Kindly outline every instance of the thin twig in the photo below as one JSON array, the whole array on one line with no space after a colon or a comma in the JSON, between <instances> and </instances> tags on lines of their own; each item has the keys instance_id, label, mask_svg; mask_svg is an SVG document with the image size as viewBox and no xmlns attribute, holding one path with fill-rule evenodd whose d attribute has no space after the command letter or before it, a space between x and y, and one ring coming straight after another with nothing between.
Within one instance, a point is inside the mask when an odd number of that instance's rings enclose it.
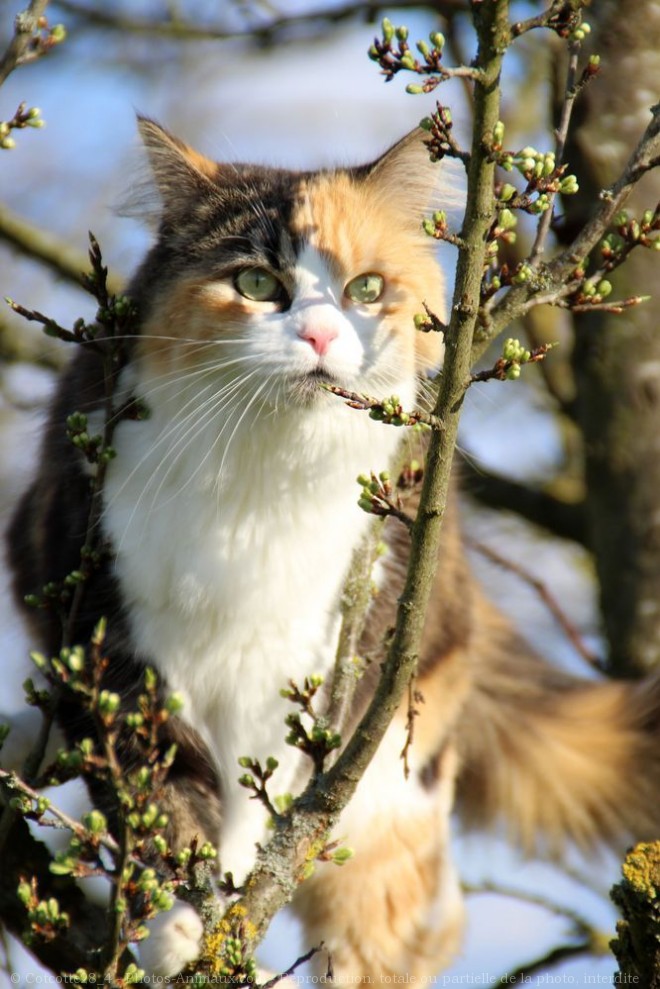
<instances>
[{"instance_id":1,"label":"thin twig","mask_svg":"<svg viewBox=\"0 0 660 989\"><path fill-rule=\"evenodd\" d=\"M16 16L14 24L14 34L4 54L0 59L0 86L14 70L25 61L29 54L35 35L40 28L40 21L43 17L48 4L48 0L31 0L27 8Z\"/></svg>"},{"instance_id":2,"label":"thin twig","mask_svg":"<svg viewBox=\"0 0 660 989\"><path fill-rule=\"evenodd\" d=\"M16 773L0 768L0 780L4 782L9 789L16 790L37 803L42 797L42 794L35 790L22 780ZM51 815L75 835L83 839L87 839L87 831L80 823L51 803L45 812ZM95 839L103 846L114 854L119 853L119 846L113 837L107 832L101 835L95 835Z\"/></svg>"},{"instance_id":3,"label":"thin twig","mask_svg":"<svg viewBox=\"0 0 660 989\"><path fill-rule=\"evenodd\" d=\"M524 567L501 554L496 550L489 546L466 535L464 539L467 546L497 565L509 571L517 576L532 587L582 658L591 666L602 671L604 660L586 646L580 634L574 625L566 615L555 598L547 588L545 583Z\"/></svg>"},{"instance_id":4,"label":"thin twig","mask_svg":"<svg viewBox=\"0 0 660 989\"><path fill-rule=\"evenodd\" d=\"M578 41L571 41L568 46L568 65L564 100L562 106L560 121L556 131L555 157L556 167L561 167L563 159L573 107L578 94L577 80L578 60L582 44ZM545 243L550 230L553 217L553 209L556 193L551 191L547 193L549 206L541 216L529 260L531 265L536 263L545 250Z\"/></svg>"},{"instance_id":5,"label":"thin twig","mask_svg":"<svg viewBox=\"0 0 660 989\"><path fill-rule=\"evenodd\" d=\"M300 965L304 964L308 961L323 948L325 942L321 942L318 946L313 947L307 952L301 956L285 971L275 976L258 988L260 989L271 989L280 982L293 974Z\"/></svg>"}]
</instances>

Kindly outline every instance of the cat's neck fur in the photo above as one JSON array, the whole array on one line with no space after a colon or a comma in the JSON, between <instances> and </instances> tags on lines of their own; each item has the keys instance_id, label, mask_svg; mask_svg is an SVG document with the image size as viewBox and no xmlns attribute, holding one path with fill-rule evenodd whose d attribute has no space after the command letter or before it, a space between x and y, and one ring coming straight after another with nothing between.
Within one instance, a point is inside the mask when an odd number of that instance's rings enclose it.
<instances>
[{"instance_id":1,"label":"cat's neck fur","mask_svg":"<svg viewBox=\"0 0 660 989\"><path fill-rule=\"evenodd\" d=\"M207 431L187 445L172 425L173 403L151 401L151 417L138 431L123 423L116 432L117 456L108 475L104 527L117 549L116 566L137 648L184 697L187 711L216 758L224 784L226 813L222 866L240 876L249 866L248 809L254 819L253 841L257 841L263 824L261 812L237 785L239 756L277 757L282 767L274 783L279 790L290 790L296 769L295 751L284 744L287 702L277 696L291 677L299 681L312 673L328 674L333 660L339 597L353 551L369 520L357 505L357 473L386 468L398 440L398 431L345 407L332 395L312 409L288 409L238 425L228 445ZM412 384L402 382L402 392L410 394Z\"/></svg>"}]
</instances>

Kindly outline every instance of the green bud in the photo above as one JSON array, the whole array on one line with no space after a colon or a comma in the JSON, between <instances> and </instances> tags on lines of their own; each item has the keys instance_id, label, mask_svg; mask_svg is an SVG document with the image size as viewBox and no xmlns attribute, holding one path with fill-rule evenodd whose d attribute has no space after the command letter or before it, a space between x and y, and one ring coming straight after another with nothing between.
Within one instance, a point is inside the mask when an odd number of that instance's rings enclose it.
<instances>
[{"instance_id":1,"label":"green bud","mask_svg":"<svg viewBox=\"0 0 660 989\"><path fill-rule=\"evenodd\" d=\"M106 690L102 690L99 695L98 700L98 707L99 711L102 715L107 716L116 714L119 709L121 700L120 695L117 693Z\"/></svg>"},{"instance_id":2,"label":"green bud","mask_svg":"<svg viewBox=\"0 0 660 989\"><path fill-rule=\"evenodd\" d=\"M332 861L337 865L341 866L354 857L354 850L348 847L342 847L333 852Z\"/></svg>"},{"instance_id":3,"label":"green bud","mask_svg":"<svg viewBox=\"0 0 660 989\"><path fill-rule=\"evenodd\" d=\"M253 763L253 759L251 757L243 756L238 758L238 763L241 767L246 769L251 767Z\"/></svg>"},{"instance_id":4,"label":"green bud","mask_svg":"<svg viewBox=\"0 0 660 989\"><path fill-rule=\"evenodd\" d=\"M171 715L175 715L179 713L183 710L184 704L183 696L178 692L175 692L166 698L164 705L165 710Z\"/></svg>"},{"instance_id":5,"label":"green bud","mask_svg":"<svg viewBox=\"0 0 660 989\"><path fill-rule=\"evenodd\" d=\"M391 21L387 18L383 18L382 23L382 32L384 41L387 43L391 42L394 36L394 27Z\"/></svg>"},{"instance_id":6,"label":"green bud","mask_svg":"<svg viewBox=\"0 0 660 989\"><path fill-rule=\"evenodd\" d=\"M152 692L156 689L158 680L156 672L150 667L145 668L144 678L145 688L148 692Z\"/></svg>"},{"instance_id":7,"label":"green bud","mask_svg":"<svg viewBox=\"0 0 660 989\"><path fill-rule=\"evenodd\" d=\"M278 760L271 756L269 756L266 761L266 770L271 773L275 771L279 766Z\"/></svg>"},{"instance_id":8,"label":"green bud","mask_svg":"<svg viewBox=\"0 0 660 989\"><path fill-rule=\"evenodd\" d=\"M433 120L429 117L424 117L419 123L419 127L424 130L428 132L432 131L433 124Z\"/></svg>"},{"instance_id":9,"label":"green bud","mask_svg":"<svg viewBox=\"0 0 660 989\"><path fill-rule=\"evenodd\" d=\"M54 44L58 44L65 40L67 36L67 31L63 24L57 24L51 28L50 33L50 39Z\"/></svg>"},{"instance_id":10,"label":"green bud","mask_svg":"<svg viewBox=\"0 0 660 989\"><path fill-rule=\"evenodd\" d=\"M396 36L399 41L403 42L407 41L409 35L409 31L407 27L403 26L398 26L395 31Z\"/></svg>"},{"instance_id":11,"label":"green bud","mask_svg":"<svg viewBox=\"0 0 660 989\"><path fill-rule=\"evenodd\" d=\"M417 84L410 84L406 86L406 92L411 95L419 95L424 93L424 88Z\"/></svg>"},{"instance_id":12,"label":"green bud","mask_svg":"<svg viewBox=\"0 0 660 989\"><path fill-rule=\"evenodd\" d=\"M425 41L419 40L416 45L417 49L424 58L427 59L430 53L430 50L428 45Z\"/></svg>"},{"instance_id":13,"label":"green bud","mask_svg":"<svg viewBox=\"0 0 660 989\"><path fill-rule=\"evenodd\" d=\"M560 181L559 190L563 195L573 195L579 191L579 187L575 175L567 175Z\"/></svg>"},{"instance_id":14,"label":"green bud","mask_svg":"<svg viewBox=\"0 0 660 989\"><path fill-rule=\"evenodd\" d=\"M10 136L0 139L0 148L7 150L15 149L16 143L15 139Z\"/></svg>"},{"instance_id":15,"label":"green bud","mask_svg":"<svg viewBox=\"0 0 660 989\"><path fill-rule=\"evenodd\" d=\"M409 70L414 70L415 66L415 59L409 51L406 51L403 55L400 60L400 64L402 68Z\"/></svg>"},{"instance_id":16,"label":"green bud","mask_svg":"<svg viewBox=\"0 0 660 989\"><path fill-rule=\"evenodd\" d=\"M435 31L437 32L433 32L429 35L429 39L431 43L438 52L441 52L444 47L445 43L445 36L439 31Z\"/></svg>"},{"instance_id":17,"label":"green bud","mask_svg":"<svg viewBox=\"0 0 660 989\"><path fill-rule=\"evenodd\" d=\"M604 279L598 283L597 288L597 293L603 298L605 298L611 294L613 290L613 286L608 280Z\"/></svg>"},{"instance_id":18,"label":"green bud","mask_svg":"<svg viewBox=\"0 0 660 989\"><path fill-rule=\"evenodd\" d=\"M209 842L205 842L198 850L197 854L200 858L204 860L208 860L217 858L217 849Z\"/></svg>"},{"instance_id":19,"label":"green bud","mask_svg":"<svg viewBox=\"0 0 660 989\"><path fill-rule=\"evenodd\" d=\"M503 142L504 137L505 129L504 125L502 121L498 121L493 128L493 143L496 145L501 146Z\"/></svg>"},{"instance_id":20,"label":"green bud","mask_svg":"<svg viewBox=\"0 0 660 989\"><path fill-rule=\"evenodd\" d=\"M357 483L363 486L368 486L370 482L370 477L364 473L357 476Z\"/></svg>"},{"instance_id":21,"label":"green bud","mask_svg":"<svg viewBox=\"0 0 660 989\"><path fill-rule=\"evenodd\" d=\"M517 218L513 212L507 208L500 210L498 221L498 225L505 230L513 229L517 224Z\"/></svg>"},{"instance_id":22,"label":"green bud","mask_svg":"<svg viewBox=\"0 0 660 989\"><path fill-rule=\"evenodd\" d=\"M502 188L500 192L500 198L499 196L501 202L508 202L517 194L517 190L512 184L506 183Z\"/></svg>"},{"instance_id":23,"label":"green bud","mask_svg":"<svg viewBox=\"0 0 660 989\"><path fill-rule=\"evenodd\" d=\"M17 888L17 895L20 901L26 906L30 903L32 896L32 889L29 883L25 881L21 881Z\"/></svg>"},{"instance_id":24,"label":"green bud","mask_svg":"<svg viewBox=\"0 0 660 989\"><path fill-rule=\"evenodd\" d=\"M599 55L595 54L589 57L589 67L594 69L599 67L601 59Z\"/></svg>"},{"instance_id":25,"label":"green bud","mask_svg":"<svg viewBox=\"0 0 660 989\"><path fill-rule=\"evenodd\" d=\"M254 777L250 774L244 774L238 778L239 784L244 787L250 789L254 789L256 785Z\"/></svg>"},{"instance_id":26,"label":"green bud","mask_svg":"<svg viewBox=\"0 0 660 989\"><path fill-rule=\"evenodd\" d=\"M158 815L158 806L151 802L141 816L141 824L146 828L151 828L154 824Z\"/></svg>"},{"instance_id":27,"label":"green bud","mask_svg":"<svg viewBox=\"0 0 660 989\"><path fill-rule=\"evenodd\" d=\"M516 380L520 377L521 373L521 368L519 364L515 363L506 371L506 378L512 380Z\"/></svg>"},{"instance_id":28,"label":"green bud","mask_svg":"<svg viewBox=\"0 0 660 989\"><path fill-rule=\"evenodd\" d=\"M98 835L107 830L107 821L104 814L95 809L82 816L82 822L85 828L95 835Z\"/></svg>"}]
</instances>

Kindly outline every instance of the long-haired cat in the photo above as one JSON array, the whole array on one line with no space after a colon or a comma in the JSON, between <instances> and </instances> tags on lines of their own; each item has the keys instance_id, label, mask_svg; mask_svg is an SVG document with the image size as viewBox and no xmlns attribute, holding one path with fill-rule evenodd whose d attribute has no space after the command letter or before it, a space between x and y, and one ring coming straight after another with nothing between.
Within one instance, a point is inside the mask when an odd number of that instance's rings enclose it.
<instances>
[{"instance_id":1,"label":"long-haired cat","mask_svg":"<svg viewBox=\"0 0 660 989\"><path fill-rule=\"evenodd\" d=\"M184 697L183 713L167 729L179 748L161 803L170 815L169 838L175 847L197 835L219 846L221 868L242 882L265 835L266 811L238 784L240 756L277 757L276 791L293 790L308 769L297 750L285 744L283 685L315 673L331 675L343 579L369 520L357 505L357 474L388 467L401 433L350 408L319 386L324 382L379 396L399 395L405 407L413 407L428 371L441 361L440 335L419 333L412 319L425 303L438 314L444 306L442 277L418 214L438 180L418 131L366 167L304 173L210 161L147 119L139 122L159 198L157 239L127 290L139 308L140 325L119 375L118 393L143 400L150 416L118 423L105 489L101 526L112 552L89 582L73 638L85 643L101 615L108 618L106 685L131 703L147 663L158 671L164 688ZM586 683L551 668L535 656L484 597L470 575L453 505L447 514L434 598L425 633L417 686L423 695L406 779L399 756L405 736L406 710L400 711L342 820L339 833L357 854L343 869L321 865L293 901L311 943L326 942L338 980L397 975L433 975L450 960L460 941L463 905L447 842L455 793L468 822L488 823L504 815L514 835L530 846L539 835L554 848L569 838L585 845L651 835L659 829L658 684ZM38 476L18 508L9 536L18 600L76 568L89 510L89 468L64 433L66 416L76 409L100 418L103 401L102 370L95 355L81 348L65 375L52 409ZM407 556L407 532L394 521L360 650L376 673ZM160 916L143 948L144 963L154 972L173 974L196 956L202 927L191 906L183 904ZM42 648L54 655L60 648L60 625L45 612L29 612ZM90 731L71 708L60 719L72 739ZM356 703L363 704L370 676L366 676Z\"/></svg>"}]
</instances>

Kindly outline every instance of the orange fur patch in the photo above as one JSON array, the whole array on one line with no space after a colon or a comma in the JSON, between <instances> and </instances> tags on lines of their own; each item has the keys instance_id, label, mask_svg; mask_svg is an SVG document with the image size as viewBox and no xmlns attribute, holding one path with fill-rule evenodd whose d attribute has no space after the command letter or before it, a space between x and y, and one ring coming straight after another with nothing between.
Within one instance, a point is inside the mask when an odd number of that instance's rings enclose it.
<instances>
[{"instance_id":1,"label":"orange fur patch","mask_svg":"<svg viewBox=\"0 0 660 989\"><path fill-rule=\"evenodd\" d=\"M414 329L413 319L416 313L423 312L423 302L442 319L445 295L443 276L434 255L433 244L421 230L421 219L411 222L409 210L404 211L377 184L367 180L356 180L346 173L341 172L334 174L322 174L301 185L299 205L292 222L294 232L305 239L325 256L334 275L345 283L364 272L377 272L386 279L386 290L382 304L382 314L396 334L411 334L418 370L422 371L438 366L443 343L437 334L423 334Z\"/></svg>"},{"instance_id":2,"label":"orange fur patch","mask_svg":"<svg viewBox=\"0 0 660 989\"><path fill-rule=\"evenodd\" d=\"M293 905L305 925L307 941L312 944L323 940L332 957L335 978L340 984L370 981L379 984L382 978L409 976L411 981L433 976L450 962L459 947L464 925L464 907L449 855L449 816L456 763L454 750L447 749L442 759L437 803L429 809L402 808L391 816L366 820L361 835L348 834L348 842L357 854L340 869L330 864L323 865L297 892Z\"/></svg>"}]
</instances>

